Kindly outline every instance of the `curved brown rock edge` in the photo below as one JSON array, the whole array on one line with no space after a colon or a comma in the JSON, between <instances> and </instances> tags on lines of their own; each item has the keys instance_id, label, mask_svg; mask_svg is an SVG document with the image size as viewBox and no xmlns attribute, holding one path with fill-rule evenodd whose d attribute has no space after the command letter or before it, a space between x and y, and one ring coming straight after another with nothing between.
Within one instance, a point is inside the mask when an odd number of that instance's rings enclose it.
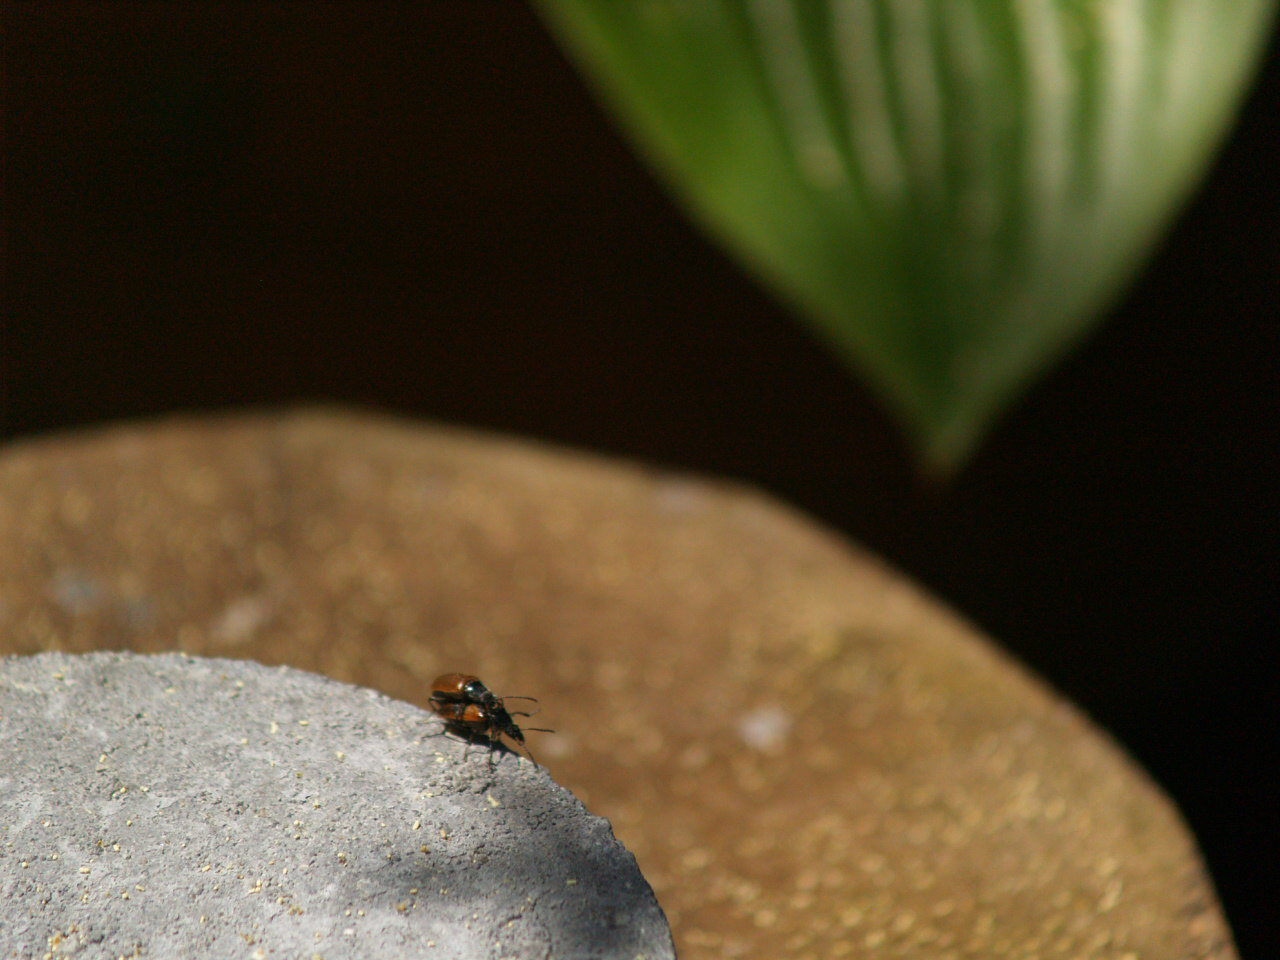
<instances>
[{"instance_id":1,"label":"curved brown rock edge","mask_svg":"<svg viewBox=\"0 0 1280 960\"><path fill-rule=\"evenodd\" d=\"M1193 843L1169 802L1104 736L970 629L883 566L784 507L751 491L474 433L341 413L303 413L171 421L22 443L0 456L0 632L7 651L167 648L290 664L424 704L427 683L442 668L475 671L501 692L540 696L545 724L561 732L541 741L540 759L595 812L611 819L665 907L682 957L1076 957L1153 960L1236 956Z\"/></svg>"}]
</instances>

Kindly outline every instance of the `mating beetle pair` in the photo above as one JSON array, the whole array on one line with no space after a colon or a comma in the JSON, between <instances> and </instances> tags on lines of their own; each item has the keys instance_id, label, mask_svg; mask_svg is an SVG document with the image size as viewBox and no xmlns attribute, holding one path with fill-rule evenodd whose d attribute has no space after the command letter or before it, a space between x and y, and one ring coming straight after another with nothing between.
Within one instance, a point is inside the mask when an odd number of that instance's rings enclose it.
<instances>
[{"instance_id":1,"label":"mating beetle pair","mask_svg":"<svg viewBox=\"0 0 1280 960\"><path fill-rule=\"evenodd\" d=\"M456 734L471 742L482 740L492 748L500 745L503 734L522 746L532 762L537 763L525 744L525 735L512 716L531 716L529 712L507 710L503 702L507 699L537 700L530 697L500 697L494 694L474 675L456 673L442 674L433 681L430 702L431 708L444 722L447 730ZM555 732L544 728L527 728L541 732Z\"/></svg>"}]
</instances>

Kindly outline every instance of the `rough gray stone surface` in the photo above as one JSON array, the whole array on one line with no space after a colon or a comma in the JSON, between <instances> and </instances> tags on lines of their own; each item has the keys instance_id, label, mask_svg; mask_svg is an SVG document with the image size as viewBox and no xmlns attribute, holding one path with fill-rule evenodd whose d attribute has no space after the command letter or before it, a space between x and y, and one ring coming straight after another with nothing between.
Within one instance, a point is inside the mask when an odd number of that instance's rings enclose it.
<instances>
[{"instance_id":1,"label":"rough gray stone surface","mask_svg":"<svg viewBox=\"0 0 1280 960\"><path fill-rule=\"evenodd\" d=\"M667 924L647 883L608 827L528 760L503 751L491 769L489 751L444 737L436 719L409 704L303 672L242 661L109 653L84 655L47 654L0 659L0 958L80 957L227 958L498 958L658 960L675 957Z\"/></svg>"}]
</instances>

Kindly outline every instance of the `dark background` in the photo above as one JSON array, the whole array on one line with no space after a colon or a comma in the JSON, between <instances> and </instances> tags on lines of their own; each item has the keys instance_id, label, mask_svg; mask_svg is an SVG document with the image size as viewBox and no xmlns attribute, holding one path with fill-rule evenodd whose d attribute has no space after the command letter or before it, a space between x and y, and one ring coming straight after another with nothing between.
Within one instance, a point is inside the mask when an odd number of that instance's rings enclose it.
<instances>
[{"instance_id":1,"label":"dark background","mask_svg":"<svg viewBox=\"0 0 1280 960\"><path fill-rule=\"evenodd\" d=\"M624 143L523 2L458 0L399 5L356 0L332 5L10 3L5 14L6 303L0 335L0 439L164 411L330 398L517 433L750 480L879 551L985 628L1092 713L1125 744L1178 801L1201 841L1246 959L1267 954L1277 894L1276 675L1266 658L1276 637L1280 427L1274 372L1280 339L1280 57L1274 47L1223 155L1147 271L1084 348L1057 366L1004 420L966 471L947 488L919 483L901 439L877 402L774 301L691 227Z\"/></svg>"}]
</instances>

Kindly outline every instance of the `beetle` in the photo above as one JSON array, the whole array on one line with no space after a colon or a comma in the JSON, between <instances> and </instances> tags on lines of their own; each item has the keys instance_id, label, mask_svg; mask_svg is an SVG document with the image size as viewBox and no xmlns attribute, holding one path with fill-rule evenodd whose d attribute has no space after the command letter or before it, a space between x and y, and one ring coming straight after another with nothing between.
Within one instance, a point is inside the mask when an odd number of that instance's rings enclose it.
<instances>
[{"instance_id":1,"label":"beetle","mask_svg":"<svg viewBox=\"0 0 1280 960\"><path fill-rule=\"evenodd\" d=\"M508 699L537 700L531 697L498 697L475 675L459 673L447 673L439 676L432 682L429 702L432 709L443 721L447 730L464 738L468 743L483 740L492 748L501 744L501 737L505 735L523 747L530 760L538 765L525 743L524 733L514 720L513 716L532 716L528 712L507 710L504 701ZM541 732L555 732L544 728L527 728ZM490 765L494 761L490 752Z\"/></svg>"}]
</instances>

